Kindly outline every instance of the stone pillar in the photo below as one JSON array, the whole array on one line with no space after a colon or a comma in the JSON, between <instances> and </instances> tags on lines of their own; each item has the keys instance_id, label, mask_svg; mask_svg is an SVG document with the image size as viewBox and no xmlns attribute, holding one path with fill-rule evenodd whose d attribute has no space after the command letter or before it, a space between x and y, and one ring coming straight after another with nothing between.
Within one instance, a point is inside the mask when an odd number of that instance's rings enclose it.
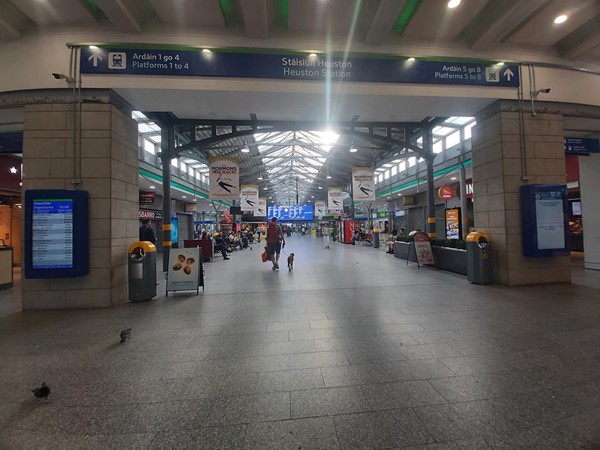
<instances>
[{"instance_id":1,"label":"stone pillar","mask_svg":"<svg viewBox=\"0 0 600 450\"><path fill-rule=\"evenodd\" d=\"M138 212L139 206L137 132L137 124L129 115L111 104L83 104L81 120L81 155L74 151L74 117L73 104L57 104L29 105L25 107L23 155L24 174L23 189L72 189L74 180L81 179L79 189L88 191L90 196L90 273L85 277L58 279L22 279L23 309L102 308L126 301L128 297L127 284L127 251L129 244L138 240Z\"/></svg>"},{"instance_id":2,"label":"stone pillar","mask_svg":"<svg viewBox=\"0 0 600 450\"><path fill-rule=\"evenodd\" d=\"M473 129L472 146L474 205L474 224L476 230L488 232L491 240L493 263L493 278L495 282L509 286L564 282L571 282L570 257L533 258L523 257L519 187L525 184L566 184L562 114L537 114L534 118L527 111L524 115L525 165L522 164L520 138L521 129L518 109L513 106L506 107L502 102L497 102L477 115L477 124Z\"/></svg>"}]
</instances>

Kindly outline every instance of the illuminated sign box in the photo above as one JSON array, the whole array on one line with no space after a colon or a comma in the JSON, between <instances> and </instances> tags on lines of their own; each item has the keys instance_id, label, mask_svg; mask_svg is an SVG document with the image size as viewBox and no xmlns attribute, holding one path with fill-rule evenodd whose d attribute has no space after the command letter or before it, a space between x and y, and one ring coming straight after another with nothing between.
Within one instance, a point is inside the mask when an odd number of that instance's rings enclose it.
<instances>
[{"instance_id":1,"label":"illuminated sign box","mask_svg":"<svg viewBox=\"0 0 600 450\"><path fill-rule=\"evenodd\" d=\"M88 195L87 191L65 190L26 190L25 195L25 275L27 279L40 278L66 278L83 276L89 273L89 232Z\"/></svg>"},{"instance_id":2,"label":"illuminated sign box","mask_svg":"<svg viewBox=\"0 0 600 450\"><path fill-rule=\"evenodd\" d=\"M281 221L310 221L314 220L314 210L313 205L293 205L289 206L268 206L268 217L269 221L273 217L277 217Z\"/></svg>"}]
</instances>

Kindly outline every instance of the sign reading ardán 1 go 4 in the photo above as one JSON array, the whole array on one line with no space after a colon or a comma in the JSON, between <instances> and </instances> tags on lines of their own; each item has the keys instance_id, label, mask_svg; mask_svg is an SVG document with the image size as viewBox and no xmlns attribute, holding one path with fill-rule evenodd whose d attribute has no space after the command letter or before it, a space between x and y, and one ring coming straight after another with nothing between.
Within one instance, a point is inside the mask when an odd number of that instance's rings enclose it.
<instances>
[{"instance_id":1,"label":"sign reading ard\u00e1n 1 go 4","mask_svg":"<svg viewBox=\"0 0 600 450\"><path fill-rule=\"evenodd\" d=\"M519 87L519 70L516 64L501 65L493 63L419 60L410 61L403 57L384 55L348 55L344 57L321 54L303 54L281 51L262 53L258 50L233 50L204 52L200 49L182 49L133 48L123 47L81 48L81 73L88 74L138 75L260 78L325 81L404 83L506 87Z\"/></svg>"}]
</instances>

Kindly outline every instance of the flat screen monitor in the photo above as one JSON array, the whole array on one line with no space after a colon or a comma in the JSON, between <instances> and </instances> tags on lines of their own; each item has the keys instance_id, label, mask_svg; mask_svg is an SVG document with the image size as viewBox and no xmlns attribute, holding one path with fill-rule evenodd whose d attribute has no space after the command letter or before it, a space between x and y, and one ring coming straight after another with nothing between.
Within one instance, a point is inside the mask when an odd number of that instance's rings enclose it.
<instances>
[{"instance_id":1,"label":"flat screen monitor","mask_svg":"<svg viewBox=\"0 0 600 450\"><path fill-rule=\"evenodd\" d=\"M292 205L288 206L268 206L268 217L269 221L273 217L277 217L281 221L310 221L314 220L314 210L313 205Z\"/></svg>"},{"instance_id":2,"label":"flat screen monitor","mask_svg":"<svg viewBox=\"0 0 600 450\"><path fill-rule=\"evenodd\" d=\"M571 201L572 215L575 216L582 216L581 201L573 201L572 203Z\"/></svg>"}]
</instances>

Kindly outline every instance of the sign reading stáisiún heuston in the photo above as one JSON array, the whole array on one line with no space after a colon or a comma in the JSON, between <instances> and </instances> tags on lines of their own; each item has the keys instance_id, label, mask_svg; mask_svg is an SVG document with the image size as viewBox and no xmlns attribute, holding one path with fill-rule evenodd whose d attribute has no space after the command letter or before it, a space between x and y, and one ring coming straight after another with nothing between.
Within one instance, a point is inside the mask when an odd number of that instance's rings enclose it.
<instances>
[{"instance_id":1,"label":"sign reading st\u00e1isi\u00fan heuston","mask_svg":"<svg viewBox=\"0 0 600 450\"><path fill-rule=\"evenodd\" d=\"M353 201L375 201L374 172L374 168L354 167L352 171Z\"/></svg>"},{"instance_id":2,"label":"sign reading st\u00e1isi\u00fan heuston","mask_svg":"<svg viewBox=\"0 0 600 450\"><path fill-rule=\"evenodd\" d=\"M327 209L326 204L324 201L318 201L316 202L315 203L315 216L318 218L322 218L327 213Z\"/></svg>"},{"instance_id":3,"label":"sign reading st\u00e1isi\u00fan heuston","mask_svg":"<svg viewBox=\"0 0 600 450\"><path fill-rule=\"evenodd\" d=\"M209 157L210 172L209 173L209 198L212 200L231 200L238 199L240 195L239 182L239 159L234 157Z\"/></svg>"},{"instance_id":4,"label":"sign reading st\u00e1isi\u00fan heuston","mask_svg":"<svg viewBox=\"0 0 600 450\"><path fill-rule=\"evenodd\" d=\"M256 212L259 207L259 185L242 185L240 192L240 206L242 211L249 211Z\"/></svg>"},{"instance_id":5,"label":"sign reading st\u00e1isi\u00fan heuston","mask_svg":"<svg viewBox=\"0 0 600 450\"><path fill-rule=\"evenodd\" d=\"M330 212L338 213L343 211L342 188L340 187L328 187L328 208Z\"/></svg>"}]
</instances>

